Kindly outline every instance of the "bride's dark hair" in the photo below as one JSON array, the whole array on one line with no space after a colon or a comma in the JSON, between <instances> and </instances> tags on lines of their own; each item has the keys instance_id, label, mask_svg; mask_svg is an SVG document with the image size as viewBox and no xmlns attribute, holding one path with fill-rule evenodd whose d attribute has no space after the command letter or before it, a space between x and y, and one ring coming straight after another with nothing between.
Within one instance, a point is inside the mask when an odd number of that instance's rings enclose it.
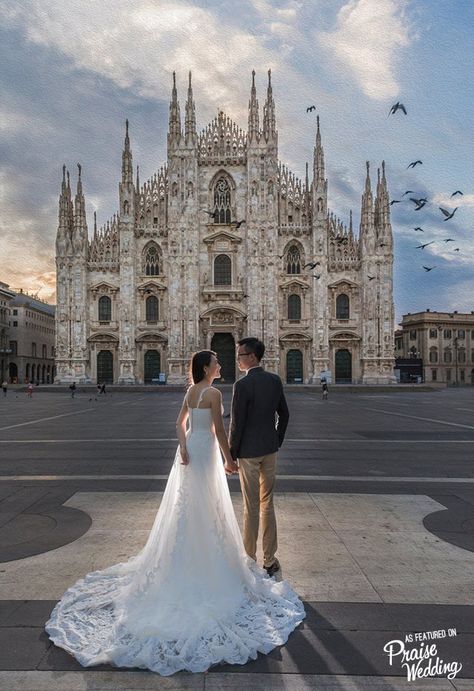
<instances>
[{"instance_id":1,"label":"bride's dark hair","mask_svg":"<svg viewBox=\"0 0 474 691\"><path fill-rule=\"evenodd\" d=\"M188 381L189 379L189 386L196 384L204 379L205 376L204 367L210 365L212 355L216 355L215 351L207 350L202 350L194 353L190 363Z\"/></svg>"}]
</instances>

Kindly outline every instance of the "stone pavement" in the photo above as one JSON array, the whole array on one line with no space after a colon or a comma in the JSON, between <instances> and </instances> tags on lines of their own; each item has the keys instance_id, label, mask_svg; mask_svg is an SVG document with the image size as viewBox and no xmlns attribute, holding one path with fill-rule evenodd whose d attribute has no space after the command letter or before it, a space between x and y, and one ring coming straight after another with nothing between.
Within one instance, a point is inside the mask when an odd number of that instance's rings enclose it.
<instances>
[{"instance_id":1,"label":"stone pavement","mask_svg":"<svg viewBox=\"0 0 474 691\"><path fill-rule=\"evenodd\" d=\"M279 527L279 553L284 575L304 600L308 617L283 646L242 666L218 665L206 675L181 673L165 679L145 670L120 670L107 666L83 669L68 653L52 645L43 628L52 608L67 587L88 572L125 559L137 553L146 540L160 501L167 474L159 465L153 476L145 466L134 472L142 446L130 453L126 441L119 444L127 459L112 461L97 467L105 452L99 436L112 433L97 422L102 414L111 426L128 400L127 410L143 417L151 401L138 402L137 394L116 402L117 408L93 412L87 423L76 400L49 410L28 408L21 423L14 409L0 408L0 525L0 689L31 691L63 689L325 689L474 689L474 479L470 462L474 430L470 420L474 407L470 398L452 399L450 393L436 392L419 404L409 399L367 397L317 409L320 416L330 416L324 421L330 459L337 458L336 447L351 443L358 466L336 467L333 475L320 474L326 453L323 441L315 447L307 438L311 425L305 421L304 402L295 397L289 408L300 413L299 427L288 430L288 451L282 452L276 503ZM407 682L407 673L396 660L391 667L383 645L411 633L454 629L456 634L436 641L438 656L445 663L462 662L462 670L450 681L445 674ZM97 457L85 459L81 467L72 459L89 447L83 431L68 429L67 440L60 439L62 426L80 421L98 448ZM380 443L387 454L397 447L400 463L389 475L378 454L372 467L371 449ZM433 439L432 462L415 463L423 436ZM372 440L368 438L358 417L368 408L380 410L373 413ZM397 442L397 422L411 430L413 446ZM236 480L229 481L237 517L241 520L241 497ZM329 427L336 410L347 421L344 430ZM58 468L55 452L61 448L61 475L50 473ZM175 443L166 427L171 442L163 452L164 463ZM453 416L454 402L466 417ZM125 439L124 419L117 420ZM378 467L384 476L369 475ZM385 417L378 430L378 413ZM14 474L21 461L21 477ZM322 440L321 429L312 433ZM359 442L364 449L359 462ZM284 454L293 455L292 466ZM435 420L439 431L430 428Z\"/></svg>"}]
</instances>

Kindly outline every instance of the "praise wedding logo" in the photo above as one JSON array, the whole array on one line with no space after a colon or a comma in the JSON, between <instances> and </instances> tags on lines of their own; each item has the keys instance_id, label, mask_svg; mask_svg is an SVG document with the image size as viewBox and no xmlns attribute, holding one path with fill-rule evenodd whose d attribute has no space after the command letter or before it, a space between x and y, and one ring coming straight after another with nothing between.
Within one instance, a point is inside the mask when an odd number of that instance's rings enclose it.
<instances>
[{"instance_id":1,"label":"praise wedding logo","mask_svg":"<svg viewBox=\"0 0 474 691\"><path fill-rule=\"evenodd\" d=\"M397 661L407 672L407 680L412 681L420 678L446 675L448 679L453 679L462 670L462 663L456 661L446 662L439 658L436 643L426 644L425 642L430 640L456 636L457 632L454 627L447 630L431 631L405 634L405 640L394 639L385 644L383 649L389 657L390 667ZM407 647L406 643L415 643L414 647Z\"/></svg>"}]
</instances>

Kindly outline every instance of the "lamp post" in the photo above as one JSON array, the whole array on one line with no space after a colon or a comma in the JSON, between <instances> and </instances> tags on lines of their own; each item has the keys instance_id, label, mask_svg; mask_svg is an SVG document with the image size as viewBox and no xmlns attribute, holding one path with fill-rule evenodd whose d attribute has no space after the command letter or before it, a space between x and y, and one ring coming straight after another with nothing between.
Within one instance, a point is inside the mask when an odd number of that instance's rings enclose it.
<instances>
[{"instance_id":1,"label":"lamp post","mask_svg":"<svg viewBox=\"0 0 474 691\"><path fill-rule=\"evenodd\" d=\"M454 337L453 341L455 357L455 386L458 386L458 338Z\"/></svg>"},{"instance_id":2,"label":"lamp post","mask_svg":"<svg viewBox=\"0 0 474 691\"><path fill-rule=\"evenodd\" d=\"M7 347L7 339L8 335L5 327L1 329L0 336L0 345L1 367L1 374L0 379L3 383L4 379L5 368L8 375L8 357L12 350Z\"/></svg>"}]
</instances>

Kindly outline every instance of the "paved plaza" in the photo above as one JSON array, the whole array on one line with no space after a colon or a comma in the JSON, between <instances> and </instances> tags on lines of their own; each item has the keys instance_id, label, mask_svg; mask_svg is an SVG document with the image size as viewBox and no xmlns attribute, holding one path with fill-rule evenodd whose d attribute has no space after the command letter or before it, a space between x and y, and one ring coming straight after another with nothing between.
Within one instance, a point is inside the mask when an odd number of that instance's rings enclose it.
<instances>
[{"instance_id":1,"label":"paved plaza","mask_svg":"<svg viewBox=\"0 0 474 691\"><path fill-rule=\"evenodd\" d=\"M73 400L67 391L35 391L30 400L23 391L10 390L0 401L0 688L30 691L65 689L364 689L474 689L474 388L415 391L331 391L328 402L323 402L318 388L304 387L286 392L291 415L285 443L279 454L276 506L279 531L279 555L284 575L303 599L308 616L284 646L243 666L221 665L204 675L181 673L165 679L145 670L120 670L107 666L84 669L68 653L52 645L43 627L54 605L66 588L86 573L125 560L139 551L145 542L157 511L176 448L175 422L184 393L169 390L115 391L99 397L81 387ZM398 660L391 665L383 646L410 633L456 630L435 643L443 663L458 661L463 669L451 680L445 675L410 681ZM241 520L241 498L238 480L232 477L229 482L237 517ZM229 412L231 387L222 387L225 409Z\"/></svg>"}]
</instances>

